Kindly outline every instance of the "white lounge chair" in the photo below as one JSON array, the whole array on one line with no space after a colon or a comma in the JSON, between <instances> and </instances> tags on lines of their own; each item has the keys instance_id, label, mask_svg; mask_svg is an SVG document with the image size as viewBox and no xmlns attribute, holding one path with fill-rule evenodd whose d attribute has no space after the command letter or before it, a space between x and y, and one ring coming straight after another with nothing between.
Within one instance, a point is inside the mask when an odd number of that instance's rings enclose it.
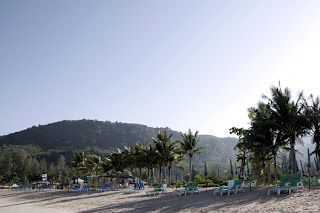
<instances>
[{"instance_id":1,"label":"white lounge chair","mask_svg":"<svg viewBox=\"0 0 320 213\"><path fill-rule=\"evenodd\" d=\"M232 190L234 186L235 180L229 180L228 185L226 186L221 186L217 189L214 189L214 194L215 196L216 192L220 192L220 195L224 194L222 193L224 192L228 192L228 196L229 195L231 190Z\"/></svg>"}]
</instances>

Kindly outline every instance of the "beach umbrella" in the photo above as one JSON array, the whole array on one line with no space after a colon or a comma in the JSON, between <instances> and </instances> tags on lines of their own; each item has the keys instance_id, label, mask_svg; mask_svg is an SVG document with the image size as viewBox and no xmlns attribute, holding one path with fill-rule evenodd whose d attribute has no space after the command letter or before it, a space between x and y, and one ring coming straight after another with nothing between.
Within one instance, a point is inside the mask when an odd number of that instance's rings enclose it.
<instances>
[{"instance_id":1,"label":"beach umbrella","mask_svg":"<svg viewBox=\"0 0 320 213\"><path fill-rule=\"evenodd\" d=\"M301 159L300 161L301 169L304 176L304 171Z\"/></svg>"},{"instance_id":2,"label":"beach umbrella","mask_svg":"<svg viewBox=\"0 0 320 213\"><path fill-rule=\"evenodd\" d=\"M230 172L232 176L233 174L232 162L230 158Z\"/></svg>"},{"instance_id":3,"label":"beach umbrella","mask_svg":"<svg viewBox=\"0 0 320 213\"><path fill-rule=\"evenodd\" d=\"M289 172L291 172L292 166L292 154L290 150L289 157Z\"/></svg>"},{"instance_id":4,"label":"beach umbrella","mask_svg":"<svg viewBox=\"0 0 320 213\"><path fill-rule=\"evenodd\" d=\"M151 170L151 179L153 182L154 178L154 173L152 168Z\"/></svg>"},{"instance_id":5,"label":"beach umbrella","mask_svg":"<svg viewBox=\"0 0 320 213\"><path fill-rule=\"evenodd\" d=\"M204 176L205 176L209 175L207 174L207 170L206 161L205 163Z\"/></svg>"},{"instance_id":6,"label":"beach umbrella","mask_svg":"<svg viewBox=\"0 0 320 213\"><path fill-rule=\"evenodd\" d=\"M284 176L284 170L283 161L282 163L282 172Z\"/></svg>"},{"instance_id":7,"label":"beach umbrella","mask_svg":"<svg viewBox=\"0 0 320 213\"><path fill-rule=\"evenodd\" d=\"M310 156L309 147L308 149L308 165L307 163L308 167L311 167Z\"/></svg>"},{"instance_id":8,"label":"beach umbrella","mask_svg":"<svg viewBox=\"0 0 320 213\"><path fill-rule=\"evenodd\" d=\"M194 179L195 174L194 170L194 166L192 164L192 179Z\"/></svg>"},{"instance_id":9,"label":"beach umbrella","mask_svg":"<svg viewBox=\"0 0 320 213\"><path fill-rule=\"evenodd\" d=\"M248 158L246 158L247 166L247 174L249 175L250 170L249 169L249 165Z\"/></svg>"},{"instance_id":10,"label":"beach umbrella","mask_svg":"<svg viewBox=\"0 0 320 213\"><path fill-rule=\"evenodd\" d=\"M295 160L297 171L299 171L299 169L298 165L297 160Z\"/></svg>"},{"instance_id":11,"label":"beach umbrella","mask_svg":"<svg viewBox=\"0 0 320 213\"><path fill-rule=\"evenodd\" d=\"M237 169L236 162L235 164L235 174L237 175L238 174Z\"/></svg>"},{"instance_id":12,"label":"beach umbrella","mask_svg":"<svg viewBox=\"0 0 320 213\"><path fill-rule=\"evenodd\" d=\"M315 163L317 170L318 172L319 170L318 163L315 157L314 158Z\"/></svg>"},{"instance_id":13,"label":"beach umbrella","mask_svg":"<svg viewBox=\"0 0 320 213\"><path fill-rule=\"evenodd\" d=\"M178 167L176 170L176 182L178 179Z\"/></svg>"}]
</instances>

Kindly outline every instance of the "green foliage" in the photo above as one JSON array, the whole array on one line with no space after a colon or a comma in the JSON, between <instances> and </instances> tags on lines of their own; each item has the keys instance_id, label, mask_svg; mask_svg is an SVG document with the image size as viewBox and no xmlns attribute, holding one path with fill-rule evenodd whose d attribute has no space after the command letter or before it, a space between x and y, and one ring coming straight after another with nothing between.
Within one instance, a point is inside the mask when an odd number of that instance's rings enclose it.
<instances>
[{"instance_id":1,"label":"green foliage","mask_svg":"<svg viewBox=\"0 0 320 213\"><path fill-rule=\"evenodd\" d=\"M194 181L202 184L205 183L205 179L199 174L197 175L196 176L195 174Z\"/></svg>"},{"instance_id":2,"label":"green foliage","mask_svg":"<svg viewBox=\"0 0 320 213\"><path fill-rule=\"evenodd\" d=\"M209 187L218 187L221 185L214 183L208 183L208 186L205 185L207 184L199 184L198 186L202 188Z\"/></svg>"},{"instance_id":3,"label":"green foliage","mask_svg":"<svg viewBox=\"0 0 320 213\"><path fill-rule=\"evenodd\" d=\"M226 181L222 181L220 184L221 186L224 185L228 185L228 181L229 182L227 179Z\"/></svg>"}]
</instances>

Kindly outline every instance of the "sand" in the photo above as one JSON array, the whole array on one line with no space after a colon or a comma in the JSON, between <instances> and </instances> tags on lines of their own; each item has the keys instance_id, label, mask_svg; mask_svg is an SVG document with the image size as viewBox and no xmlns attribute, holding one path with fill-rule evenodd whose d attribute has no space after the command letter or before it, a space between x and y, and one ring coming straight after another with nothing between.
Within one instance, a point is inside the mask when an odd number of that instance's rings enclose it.
<instances>
[{"instance_id":1,"label":"sand","mask_svg":"<svg viewBox=\"0 0 320 213\"><path fill-rule=\"evenodd\" d=\"M63 190L25 191L0 190L0 212L22 212L31 213L40 212L53 213L60 212L64 213L77 212L320 212L320 186L312 186L312 188L295 192L290 195L283 191L281 195L271 194L268 197L266 187L259 187L252 187L251 191L246 187L244 188L246 192L238 192L237 194L225 195L213 195L213 188L208 188L207 193L205 188L200 189L200 193L184 196L174 196L172 192L175 189L169 189L167 193L154 196L146 196L146 193L149 189L135 193L127 194L125 188L118 191L97 192L93 191L89 192L73 193Z\"/></svg>"}]
</instances>

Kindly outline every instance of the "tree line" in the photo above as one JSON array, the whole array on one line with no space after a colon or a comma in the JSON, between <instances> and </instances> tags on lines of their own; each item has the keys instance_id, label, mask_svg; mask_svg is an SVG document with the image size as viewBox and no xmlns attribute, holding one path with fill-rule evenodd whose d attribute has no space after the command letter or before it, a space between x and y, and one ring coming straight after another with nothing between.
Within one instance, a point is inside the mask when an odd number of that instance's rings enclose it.
<instances>
[{"instance_id":1,"label":"tree line","mask_svg":"<svg viewBox=\"0 0 320 213\"><path fill-rule=\"evenodd\" d=\"M289 171L293 174L297 173L298 164L296 160L296 152L295 145L300 141L301 137L308 135L312 135L312 142L316 145L315 150L310 153L316 156L317 162L319 162L320 152L320 100L319 96L315 98L311 95L305 99L303 92L299 92L298 98L295 101L292 97L290 89L286 87L283 91L279 83L279 87L271 86L271 97L264 95L262 100L258 102L257 106L248 109L248 114L250 121L250 127L246 129L234 127L230 129L230 133L238 135L239 141L235 147L239 152L237 159L240 164L241 173L243 173L248 160L254 165L263 169L264 179L264 185L268 179L269 185L271 181L271 164L273 164L274 176L276 182L278 178L277 169L277 159L283 152L289 155Z\"/></svg>"},{"instance_id":2,"label":"tree line","mask_svg":"<svg viewBox=\"0 0 320 213\"><path fill-rule=\"evenodd\" d=\"M38 153L42 150L32 145L25 146L11 145L3 145L0 149L0 184L22 183L27 185L33 182L41 181L42 174L47 174L48 180L58 182L67 183L67 177L73 175L73 171L67 164L64 156L60 155L56 162L51 162L49 165L46 160L43 158L39 160L37 158Z\"/></svg>"},{"instance_id":3,"label":"tree line","mask_svg":"<svg viewBox=\"0 0 320 213\"><path fill-rule=\"evenodd\" d=\"M206 148L206 146L199 146L198 131L194 135L190 129L188 133L181 133L182 140L171 140L172 134L168 135L166 131L160 131L154 139L153 137L153 144L144 145L138 141L134 146L125 146L123 150L118 149L118 150L111 153L103 160L97 155L87 155L82 151L78 152L73 155L71 166L81 175L96 175L102 173L112 173L133 172L136 168L139 172L138 176L142 176L142 170L143 168L147 170L147 181L150 181L153 169L155 168L159 169L159 175L158 179L160 183L164 181L164 168L167 168L169 172L169 185L171 178L171 170L174 166L179 167L179 163L184 160L186 155L189 159L189 181L191 181L192 165L192 159L194 155L199 154L202 149Z\"/></svg>"}]
</instances>

